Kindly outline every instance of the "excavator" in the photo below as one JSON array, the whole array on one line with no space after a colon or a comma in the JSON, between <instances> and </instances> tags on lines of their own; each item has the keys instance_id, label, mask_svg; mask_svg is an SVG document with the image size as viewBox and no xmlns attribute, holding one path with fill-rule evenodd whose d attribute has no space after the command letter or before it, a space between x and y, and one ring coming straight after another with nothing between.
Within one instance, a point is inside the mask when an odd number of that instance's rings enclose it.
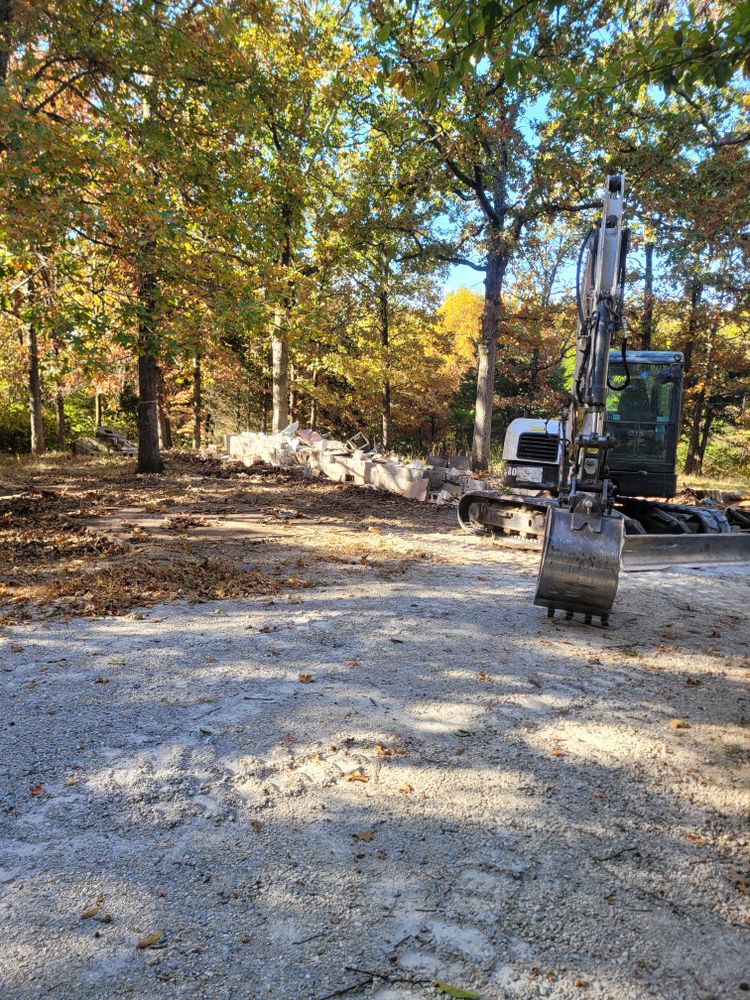
<instances>
[{"instance_id":1,"label":"excavator","mask_svg":"<svg viewBox=\"0 0 750 1000\"><path fill-rule=\"evenodd\" d=\"M589 626L597 616L603 626L608 625L622 571L655 570L677 565L697 566L750 562L750 516L741 510L669 502L677 493L676 454L680 428L684 357L679 351L628 351L624 314L625 271L630 231L623 226L625 179L620 174L606 177L600 218L590 227L581 244L576 267L577 322L575 363L568 412L559 419L516 419L508 426L503 449L503 492L474 491L463 494L458 507L458 523L469 532L489 531L509 545L542 549L534 605L545 607L549 618L561 610L569 620L580 613Z\"/></svg>"}]
</instances>

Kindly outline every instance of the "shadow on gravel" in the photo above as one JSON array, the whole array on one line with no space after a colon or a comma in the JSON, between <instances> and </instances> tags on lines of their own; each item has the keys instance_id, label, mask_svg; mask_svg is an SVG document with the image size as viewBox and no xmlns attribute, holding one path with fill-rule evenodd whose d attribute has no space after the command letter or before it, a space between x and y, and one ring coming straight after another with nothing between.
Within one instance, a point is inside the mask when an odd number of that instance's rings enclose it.
<instances>
[{"instance_id":1,"label":"shadow on gravel","mask_svg":"<svg viewBox=\"0 0 750 1000\"><path fill-rule=\"evenodd\" d=\"M611 632L549 622L529 606L530 579L497 580L497 566L425 566L421 575L363 584L356 572L337 589L307 591L296 604L282 599L154 609L141 619L78 621L35 630L4 658L6 695L1 712L6 759L0 768L3 896L2 997L217 997L288 998L432 996L435 977L480 990L483 998L583 995L584 983L612 998L735 996L748 971L748 917L736 842L746 836L747 800L732 780L735 757L703 740L703 729L737 723L742 683L717 672L697 637L728 608L721 583L702 592L692 656L671 670L669 647L681 656L685 639L669 640L677 612L658 597L668 586L656 580L647 599L629 581ZM636 632L624 621L629 599L639 617ZM140 951L135 943L160 930L162 938ZM685 731L669 729L673 717L691 721Z\"/></svg>"}]
</instances>

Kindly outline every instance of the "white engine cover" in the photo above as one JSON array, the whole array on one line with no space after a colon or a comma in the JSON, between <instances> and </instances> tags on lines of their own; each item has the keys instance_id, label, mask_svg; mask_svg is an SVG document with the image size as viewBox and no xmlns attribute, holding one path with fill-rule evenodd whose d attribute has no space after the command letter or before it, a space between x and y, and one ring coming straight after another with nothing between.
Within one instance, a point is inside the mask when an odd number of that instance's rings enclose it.
<instances>
[{"instance_id":1,"label":"white engine cover","mask_svg":"<svg viewBox=\"0 0 750 1000\"><path fill-rule=\"evenodd\" d=\"M546 433L557 438L560 433L560 421L553 419L544 420L537 418L517 418L510 423L505 436L502 457L504 461L518 461L518 445L521 434L526 433L542 434Z\"/></svg>"}]
</instances>

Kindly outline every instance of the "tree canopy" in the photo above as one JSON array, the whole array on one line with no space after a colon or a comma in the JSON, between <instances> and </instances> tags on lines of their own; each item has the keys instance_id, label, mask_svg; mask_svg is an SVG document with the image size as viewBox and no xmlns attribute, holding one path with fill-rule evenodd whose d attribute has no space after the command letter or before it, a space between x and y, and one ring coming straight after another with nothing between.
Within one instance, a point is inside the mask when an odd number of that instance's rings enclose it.
<instances>
[{"instance_id":1,"label":"tree canopy","mask_svg":"<svg viewBox=\"0 0 750 1000\"><path fill-rule=\"evenodd\" d=\"M558 412L575 323L571 280L579 236L593 218L604 173L625 171L633 236L628 313L631 342L684 349L688 363L685 438L687 468L699 468L712 438L747 425L750 213L746 180L750 139L750 3L532 3L374 0L366 6L308 0L229 2L84 0L40 5L0 0L0 336L7 361L0 376L0 448L41 452L53 441L60 448L103 421L139 437L139 470L156 472L168 447L206 444L238 429L280 429L293 419L334 433L362 429L383 448L415 453L471 448L475 468L487 468L513 415Z\"/></svg>"}]
</instances>

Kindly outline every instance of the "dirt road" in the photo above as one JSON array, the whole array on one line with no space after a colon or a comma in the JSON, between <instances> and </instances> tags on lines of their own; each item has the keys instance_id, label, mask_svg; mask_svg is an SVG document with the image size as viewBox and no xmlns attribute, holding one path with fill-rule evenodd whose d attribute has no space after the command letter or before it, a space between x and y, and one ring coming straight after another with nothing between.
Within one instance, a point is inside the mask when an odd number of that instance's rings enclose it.
<instances>
[{"instance_id":1,"label":"dirt road","mask_svg":"<svg viewBox=\"0 0 750 1000\"><path fill-rule=\"evenodd\" d=\"M195 605L175 603L136 610L127 617L51 619L5 626L1 637L3 754L0 763L0 997L5 998L225 998L393 1000L440 996L435 979L494 1000L507 997L696 998L745 996L750 988L750 705L748 701L750 573L737 568L625 577L609 630L551 621L531 605L536 560L454 533L449 520L384 516L375 496L370 510L312 527L316 511L283 523L285 559L303 563L304 586Z\"/></svg>"}]
</instances>

